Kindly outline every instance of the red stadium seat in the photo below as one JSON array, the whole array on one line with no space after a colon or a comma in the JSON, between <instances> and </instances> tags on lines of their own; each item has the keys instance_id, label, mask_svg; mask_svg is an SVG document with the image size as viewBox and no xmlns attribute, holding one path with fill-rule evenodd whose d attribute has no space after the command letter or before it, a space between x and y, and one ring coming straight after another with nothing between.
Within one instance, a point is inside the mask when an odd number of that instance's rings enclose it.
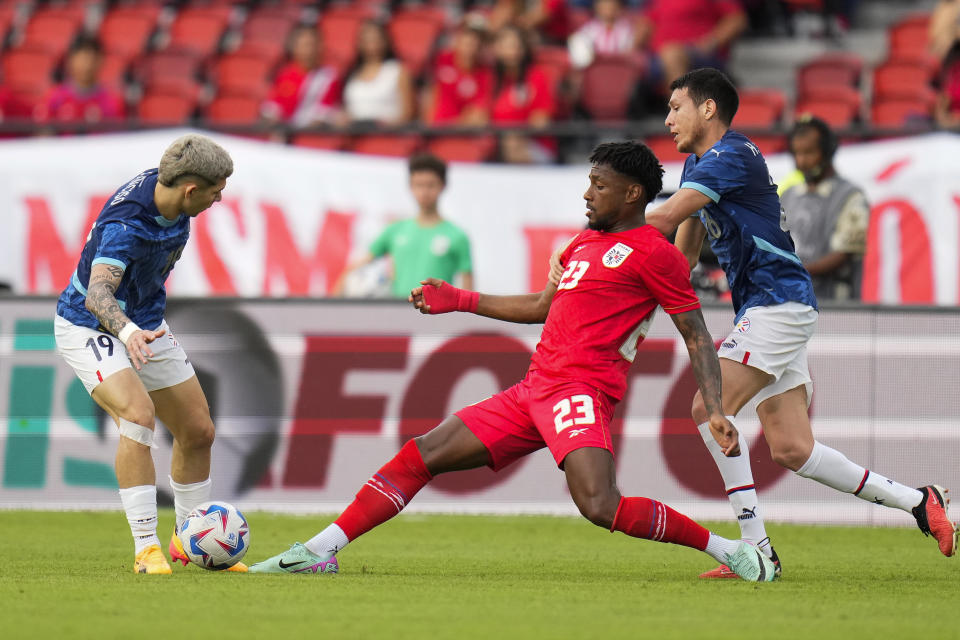
<instances>
[{"instance_id":1,"label":"red stadium seat","mask_svg":"<svg viewBox=\"0 0 960 640\"><path fill-rule=\"evenodd\" d=\"M217 59L214 65L212 75L220 93L229 93L235 95L243 94L255 97L262 98L268 88L267 80L272 66L269 60L254 56L239 54L230 54Z\"/></svg>"},{"instance_id":2,"label":"red stadium seat","mask_svg":"<svg viewBox=\"0 0 960 640\"><path fill-rule=\"evenodd\" d=\"M444 18L442 13L429 8L422 9L405 9L396 12L388 24L388 32L398 57L405 65L413 76L419 76L429 58L436 40L444 28Z\"/></svg>"},{"instance_id":3,"label":"red stadium seat","mask_svg":"<svg viewBox=\"0 0 960 640\"><path fill-rule=\"evenodd\" d=\"M205 9L182 9L170 28L170 38L168 47L172 49L190 51L201 57L205 58L214 54L219 46L220 40L227 25L229 15L219 11L214 11L212 7Z\"/></svg>"},{"instance_id":4,"label":"red stadium seat","mask_svg":"<svg viewBox=\"0 0 960 640\"><path fill-rule=\"evenodd\" d=\"M873 93L874 99L881 98L900 97L905 98L922 94L931 93L933 89L931 84L932 76L926 66L902 62L888 62L875 68L873 75Z\"/></svg>"},{"instance_id":5,"label":"red stadium seat","mask_svg":"<svg viewBox=\"0 0 960 640\"><path fill-rule=\"evenodd\" d=\"M876 102L871 107L871 121L874 126L881 127L900 127L912 123L926 123L930 121L932 112L931 104L923 100L899 99L889 99Z\"/></svg>"},{"instance_id":6,"label":"red stadium seat","mask_svg":"<svg viewBox=\"0 0 960 640\"><path fill-rule=\"evenodd\" d=\"M368 7L346 5L332 7L322 14L319 25L319 30L322 38L325 58L342 67L347 67L352 63L356 52L356 39L359 28L363 21L375 17L375 12Z\"/></svg>"},{"instance_id":7,"label":"red stadium seat","mask_svg":"<svg viewBox=\"0 0 960 640\"><path fill-rule=\"evenodd\" d=\"M164 51L150 54L141 59L137 64L136 73L142 83L147 84L155 84L159 82L182 83L195 83L199 73L200 65L196 57L189 52L177 51Z\"/></svg>"},{"instance_id":8,"label":"red stadium seat","mask_svg":"<svg viewBox=\"0 0 960 640\"><path fill-rule=\"evenodd\" d=\"M421 146L421 140L418 136L402 135L368 135L355 138L350 146L350 150L356 153L397 157L408 157Z\"/></svg>"},{"instance_id":9,"label":"red stadium seat","mask_svg":"<svg viewBox=\"0 0 960 640\"><path fill-rule=\"evenodd\" d=\"M629 103L639 76L639 69L633 60L627 57L598 57L584 72L580 101L582 106L595 120L621 120L626 118Z\"/></svg>"},{"instance_id":10,"label":"red stadium seat","mask_svg":"<svg viewBox=\"0 0 960 640\"><path fill-rule=\"evenodd\" d=\"M483 162L491 159L497 147L496 139L492 136L440 136L430 140L427 145L427 150L448 162Z\"/></svg>"},{"instance_id":11,"label":"red stadium seat","mask_svg":"<svg viewBox=\"0 0 960 640\"><path fill-rule=\"evenodd\" d=\"M769 134L771 135L750 135L750 139L757 147L764 156L767 156L783 152L787 150L787 141L785 135Z\"/></svg>"},{"instance_id":12,"label":"red stadium seat","mask_svg":"<svg viewBox=\"0 0 960 640\"><path fill-rule=\"evenodd\" d=\"M739 106L732 125L739 128L770 128L776 126L782 118L786 100L782 92L771 90L742 90L740 94Z\"/></svg>"},{"instance_id":13,"label":"red stadium seat","mask_svg":"<svg viewBox=\"0 0 960 640\"><path fill-rule=\"evenodd\" d=\"M146 94L137 105L137 114L141 123L149 125L181 125L187 123L193 114L196 107L196 102L187 96L160 93L156 94Z\"/></svg>"},{"instance_id":14,"label":"red stadium seat","mask_svg":"<svg viewBox=\"0 0 960 640\"><path fill-rule=\"evenodd\" d=\"M205 111L207 120L210 124L234 126L256 124L260 118L260 106L261 102L259 99L246 96L220 95L213 100L207 107Z\"/></svg>"},{"instance_id":15,"label":"red stadium seat","mask_svg":"<svg viewBox=\"0 0 960 640\"><path fill-rule=\"evenodd\" d=\"M58 57L47 49L40 49L25 47L21 47L6 52L3 57L3 84L15 91L30 91L40 88L46 88L51 82L51 75Z\"/></svg>"},{"instance_id":16,"label":"red stadium seat","mask_svg":"<svg viewBox=\"0 0 960 640\"><path fill-rule=\"evenodd\" d=\"M816 103L829 102L834 102L846 105L858 116L862 108L863 100L861 92L857 89L853 87L845 85L825 85L817 87L809 87L801 94L797 97L797 103L812 102Z\"/></svg>"},{"instance_id":17,"label":"red stadium seat","mask_svg":"<svg viewBox=\"0 0 960 640\"><path fill-rule=\"evenodd\" d=\"M287 38L296 20L296 16L278 7L269 7L252 12L243 26L241 43L239 49L245 51L259 51L261 55L266 54L270 62L276 62L282 57Z\"/></svg>"},{"instance_id":18,"label":"red stadium seat","mask_svg":"<svg viewBox=\"0 0 960 640\"><path fill-rule=\"evenodd\" d=\"M676 148L676 144L671 136L665 135L663 136L651 136L644 141L647 145L654 153L661 163L674 162L685 162L689 154L679 152Z\"/></svg>"},{"instance_id":19,"label":"red stadium seat","mask_svg":"<svg viewBox=\"0 0 960 640\"><path fill-rule=\"evenodd\" d=\"M40 10L33 14L27 24L21 46L46 49L58 57L64 54L82 25L83 14L68 6L60 8L49 8Z\"/></svg>"},{"instance_id":20,"label":"red stadium seat","mask_svg":"<svg viewBox=\"0 0 960 640\"><path fill-rule=\"evenodd\" d=\"M98 76L99 83L118 89L122 88L125 82L125 77L129 64L129 60L124 55L106 54L103 57Z\"/></svg>"},{"instance_id":21,"label":"red stadium seat","mask_svg":"<svg viewBox=\"0 0 960 640\"><path fill-rule=\"evenodd\" d=\"M141 54L146 48L151 35L156 27L156 16L147 11L142 13L128 10L115 10L108 13L101 24L99 31L99 38L104 48L105 52L123 57L129 61Z\"/></svg>"},{"instance_id":22,"label":"red stadium seat","mask_svg":"<svg viewBox=\"0 0 960 640\"><path fill-rule=\"evenodd\" d=\"M571 69L571 63L569 57L569 52L567 46L553 45L542 45L535 50L534 57L534 63L547 73L555 90Z\"/></svg>"},{"instance_id":23,"label":"red stadium seat","mask_svg":"<svg viewBox=\"0 0 960 640\"><path fill-rule=\"evenodd\" d=\"M795 118L799 118L807 114L815 116L823 120L834 129L844 129L850 127L859 115L854 107L847 103L830 100L809 99L797 103L795 107Z\"/></svg>"},{"instance_id":24,"label":"red stadium seat","mask_svg":"<svg viewBox=\"0 0 960 640\"><path fill-rule=\"evenodd\" d=\"M862 59L855 54L843 53L834 53L820 56L802 65L797 73L797 83L798 93L802 93L809 88L831 84L838 84L859 87L863 64Z\"/></svg>"},{"instance_id":25,"label":"red stadium seat","mask_svg":"<svg viewBox=\"0 0 960 640\"><path fill-rule=\"evenodd\" d=\"M929 46L929 14L918 14L902 19L888 30L889 42L889 49L891 56L897 56L903 54L926 54Z\"/></svg>"},{"instance_id":26,"label":"red stadium seat","mask_svg":"<svg viewBox=\"0 0 960 640\"><path fill-rule=\"evenodd\" d=\"M296 146L325 150L331 150L335 151L342 150L347 144L349 140L346 136L337 134L315 133L302 133L292 136L291 143Z\"/></svg>"}]
</instances>

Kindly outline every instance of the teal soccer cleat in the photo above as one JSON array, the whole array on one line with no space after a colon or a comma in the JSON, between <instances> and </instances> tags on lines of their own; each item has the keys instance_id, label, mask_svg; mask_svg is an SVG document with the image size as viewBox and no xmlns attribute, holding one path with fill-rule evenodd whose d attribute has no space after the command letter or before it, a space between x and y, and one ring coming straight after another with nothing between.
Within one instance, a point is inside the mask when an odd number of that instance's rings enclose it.
<instances>
[{"instance_id":1,"label":"teal soccer cleat","mask_svg":"<svg viewBox=\"0 0 960 640\"><path fill-rule=\"evenodd\" d=\"M327 561L309 551L303 544L297 542L292 545L290 549L261 562L249 566L248 573L312 573L333 574L338 573L339 568L336 556L331 556Z\"/></svg>"},{"instance_id":2,"label":"teal soccer cleat","mask_svg":"<svg viewBox=\"0 0 960 640\"><path fill-rule=\"evenodd\" d=\"M758 582L771 582L777 577L775 565L760 549L746 542L740 542L738 548L734 553L726 555L726 565L744 580Z\"/></svg>"}]
</instances>

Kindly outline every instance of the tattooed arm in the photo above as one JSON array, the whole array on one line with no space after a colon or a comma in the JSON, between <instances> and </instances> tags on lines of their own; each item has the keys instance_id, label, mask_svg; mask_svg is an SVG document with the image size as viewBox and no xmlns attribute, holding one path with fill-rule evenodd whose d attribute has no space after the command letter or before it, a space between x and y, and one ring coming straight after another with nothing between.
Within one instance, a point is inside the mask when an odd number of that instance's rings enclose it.
<instances>
[{"instance_id":1,"label":"tattooed arm","mask_svg":"<svg viewBox=\"0 0 960 640\"><path fill-rule=\"evenodd\" d=\"M115 295L123 276L124 269L114 265L99 263L92 266L87 291L85 306L98 320L105 329L119 337L128 325L135 329L124 341L133 362L137 369L147 362L147 358L153 356L148 344L165 333L164 330L154 331L142 330L135 326L121 309Z\"/></svg>"},{"instance_id":2,"label":"tattooed arm","mask_svg":"<svg viewBox=\"0 0 960 640\"><path fill-rule=\"evenodd\" d=\"M670 316L685 342L703 401L708 414L711 432L726 456L739 456L738 434L735 428L724 415L721 398L721 371L713 340L706 328L701 311L697 309L692 311L676 314Z\"/></svg>"}]
</instances>

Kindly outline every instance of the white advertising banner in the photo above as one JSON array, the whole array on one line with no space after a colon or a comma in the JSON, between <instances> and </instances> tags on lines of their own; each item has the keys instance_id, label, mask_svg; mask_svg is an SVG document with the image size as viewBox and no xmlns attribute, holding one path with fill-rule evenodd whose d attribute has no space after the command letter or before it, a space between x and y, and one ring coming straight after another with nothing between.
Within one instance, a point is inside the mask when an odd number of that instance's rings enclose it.
<instances>
[{"instance_id":1,"label":"white advertising banner","mask_svg":"<svg viewBox=\"0 0 960 640\"><path fill-rule=\"evenodd\" d=\"M214 135L233 155L236 168L221 201L194 221L192 237L168 284L171 295L265 297L320 296L329 292L351 257L361 254L386 223L412 214L415 206L408 190L405 161L310 150L233 137ZM156 166L165 147L182 131L171 131L0 141L0 203L4 232L0 236L0 278L20 293L57 293L66 285L93 220L103 202L117 188L145 168ZM873 207L864 277L864 299L869 302L956 305L960 299L960 189L955 178L960 172L960 136L945 133L842 147L836 160L840 173L864 187ZM585 221L582 194L587 184L587 166L535 167L454 164L449 173L449 185L440 203L443 214L466 230L471 240L477 287L490 292L519 293L539 289L545 281L547 256L557 244L582 228ZM789 158L782 155L767 159L774 179L787 175L793 167ZM666 166L665 190L673 190L679 182L679 165Z\"/></svg>"},{"instance_id":2,"label":"white advertising banner","mask_svg":"<svg viewBox=\"0 0 960 640\"><path fill-rule=\"evenodd\" d=\"M395 453L406 439L427 431L456 410L505 388L522 379L541 327L514 325L466 314L426 317L404 304L388 302L223 301L172 301L166 318L199 374L218 430L213 455L214 497L235 502L240 508L309 512L341 511L364 482ZM808 354L815 387L811 412L816 437L868 468L914 487L935 482L955 490L960 486L960 394L955 393L960 372L960 312L939 309L898 310L825 310ZM113 422L96 407L73 372L55 352L52 335L54 299L0 299L0 508L120 508L112 466L118 436ZM721 480L689 415L695 384L684 345L666 315L659 313L630 370L628 388L612 423L619 481L623 494L656 497L696 518L732 519ZM439 476L412 501L411 511L576 514L561 473L547 451L540 451L495 474L488 469ZM909 514L870 504L798 477L772 462L752 405L738 415L737 425L749 448L765 514L775 520L914 526ZM169 500L166 478L172 442L162 429L154 454L162 499ZM706 323L717 340L727 334L733 314L727 307L706 309Z\"/></svg>"}]
</instances>

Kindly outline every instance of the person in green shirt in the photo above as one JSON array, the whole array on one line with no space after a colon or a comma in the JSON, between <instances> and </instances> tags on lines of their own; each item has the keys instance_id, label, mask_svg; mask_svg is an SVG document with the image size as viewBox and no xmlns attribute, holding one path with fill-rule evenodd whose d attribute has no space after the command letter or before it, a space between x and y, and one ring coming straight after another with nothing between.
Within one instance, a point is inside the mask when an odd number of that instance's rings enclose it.
<instances>
[{"instance_id":1,"label":"person in green shirt","mask_svg":"<svg viewBox=\"0 0 960 640\"><path fill-rule=\"evenodd\" d=\"M437 206L439 198L446 185L446 165L442 159L430 154L417 154L409 160L410 190L419 207L416 217L392 223L372 242L367 253L347 267L334 289L335 295L343 295L344 281L350 273L386 256L392 258L393 270L390 292L392 296L406 299L414 287L420 286L420 281L429 277L455 282L463 288L474 289L469 238L462 229L441 217Z\"/></svg>"}]
</instances>

